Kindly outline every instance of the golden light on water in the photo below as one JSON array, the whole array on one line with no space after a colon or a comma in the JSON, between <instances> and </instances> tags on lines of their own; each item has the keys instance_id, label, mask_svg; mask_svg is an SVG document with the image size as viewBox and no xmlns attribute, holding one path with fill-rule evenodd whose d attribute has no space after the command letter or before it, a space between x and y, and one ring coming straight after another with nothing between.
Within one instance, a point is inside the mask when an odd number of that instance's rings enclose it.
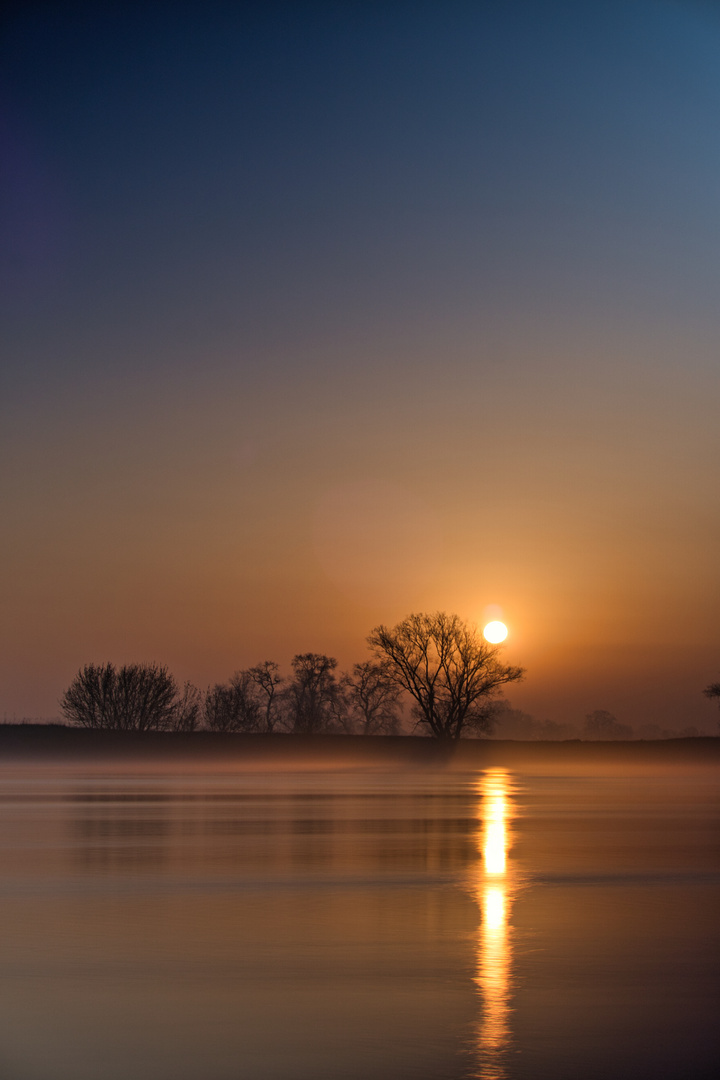
<instances>
[{"instance_id":1,"label":"golden light on water","mask_svg":"<svg viewBox=\"0 0 720 1080\"><path fill-rule=\"evenodd\" d=\"M500 931L505 924L505 899L504 890L500 888L495 887L485 889L483 900L483 923L486 929L490 931Z\"/></svg>"},{"instance_id":2,"label":"golden light on water","mask_svg":"<svg viewBox=\"0 0 720 1080\"><path fill-rule=\"evenodd\" d=\"M508 632L507 626L502 622L497 620L488 623L484 628L483 634L487 641L493 644L499 644L507 638Z\"/></svg>"},{"instance_id":3,"label":"golden light on water","mask_svg":"<svg viewBox=\"0 0 720 1080\"><path fill-rule=\"evenodd\" d=\"M487 805L483 806L484 837L483 844L483 858L485 871L490 874L503 874L506 869L506 824L507 804L503 792L497 793L493 792L487 796Z\"/></svg>"},{"instance_id":4,"label":"golden light on water","mask_svg":"<svg viewBox=\"0 0 720 1080\"><path fill-rule=\"evenodd\" d=\"M481 924L477 935L475 982L482 1000L482 1014L476 1032L476 1046L478 1063L477 1080L506 1080L507 1073L504 1062L504 1054L511 1040L510 1016L511 958L509 923L508 855L511 808L509 796L510 784L508 775L500 770L489 770L479 781L477 788L480 799L478 814L480 821L478 847L482 857L477 866L474 892L481 911Z\"/></svg>"}]
</instances>

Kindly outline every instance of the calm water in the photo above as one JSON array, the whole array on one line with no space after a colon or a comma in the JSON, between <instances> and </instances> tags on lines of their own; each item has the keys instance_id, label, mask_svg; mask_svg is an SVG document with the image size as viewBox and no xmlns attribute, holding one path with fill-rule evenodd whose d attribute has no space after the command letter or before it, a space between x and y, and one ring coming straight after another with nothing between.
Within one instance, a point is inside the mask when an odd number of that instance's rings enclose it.
<instances>
[{"instance_id":1,"label":"calm water","mask_svg":"<svg viewBox=\"0 0 720 1080\"><path fill-rule=\"evenodd\" d=\"M718 1055L720 927L719 801L717 776L532 777L500 770L472 773L354 771L125 773L97 767L5 767L0 770L0 1026L0 1076L5 1080L385 1080L679 1078L713 1077Z\"/></svg>"}]
</instances>

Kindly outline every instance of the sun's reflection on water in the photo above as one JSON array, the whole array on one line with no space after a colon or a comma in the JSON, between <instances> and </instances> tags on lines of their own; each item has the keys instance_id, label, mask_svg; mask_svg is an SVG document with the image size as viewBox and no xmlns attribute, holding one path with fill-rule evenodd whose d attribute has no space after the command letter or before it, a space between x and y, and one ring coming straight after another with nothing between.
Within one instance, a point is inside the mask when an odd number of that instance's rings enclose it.
<instances>
[{"instance_id":1,"label":"sun's reflection on water","mask_svg":"<svg viewBox=\"0 0 720 1080\"><path fill-rule=\"evenodd\" d=\"M506 869L506 854L507 844L506 821L508 813L508 806L505 783L506 775L501 773L492 773L480 780L480 793L482 798L481 817L483 824L483 858L485 872L489 874L503 874Z\"/></svg>"},{"instance_id":2,"label":"sun's reflection on water","mask_svg":"<svg viewBox=\"0 0 720 1080\"><path fill-rule=\"evenodd\" d=\"M477 836L478 850L483 858L476 863L473 886L473 891L481 912L481 923L477 934L475 982L482 1000L482 1013L476 1029L477 1079L482 1080L506 1080L505 1056L511 1040L511 965L512 961L509 920L511 897L511 877L508 866L508 853L510 846L510 822L512 818L511 785L509 775L501 770L489 770L479 778L476 788L479 798L478 815L480 823Z\"/></svg>"}]
</instances>

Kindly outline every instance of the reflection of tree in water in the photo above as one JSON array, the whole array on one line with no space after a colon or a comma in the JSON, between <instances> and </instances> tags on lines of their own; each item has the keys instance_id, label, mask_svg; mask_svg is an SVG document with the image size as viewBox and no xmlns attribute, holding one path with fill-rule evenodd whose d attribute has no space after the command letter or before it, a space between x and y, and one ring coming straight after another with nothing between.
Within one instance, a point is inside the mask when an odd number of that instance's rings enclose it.
<instances>
[{"instance_id":1,"label":"reflection of tree in water","mask_svg":"<svg viewBox=\"0 0 720 1080\"><path fill-rule=\"evenodd\" d=\"M348 873L359 876L380 873L421 875L455 873L467 866L475 853L473 830L475 819L468 817L465 793L435 793L348 795L343 794L259 796L238 795L232 792L203 793L131 791L97 792L86 788L68 795L75 864L95 872L129 872L163 867L163 871L198 872Z\"/></svg>"},{"instance_id":2,"label":"reflection of tree in water","mask_svg":"<svg viewBox=\"0 0 720 1080\"><path fill-rule=\"evenodd\" d=\"M83 816L73 821L73 831L78 844L77 859L83 868L95 871L105 871L149 869L166 861L166 846L170 833L170 822L156 818Z\"/></svg>"},{"instance_id":3,"label":"reflection of tree in water","mask_svg":"<svg viewBox=\"0 0 720 1080\"><path fill-rule=\"evenodd\" d=\"M480 825L476 835L477 850L481 857L474 866L473 892L481 912L481 924L477 934L475 981L482 999L482 1014L476 1030L477 1069L475 1074L478 1080L506 1080L506 1056L512 1037L511 1025L512 953L510 910L515 877L508 865L508 853L510 846L510 822L512 817L511 782L508 774L500 770L490 770L479 779L476 790L480 798L478 814Z\"/></svg>"}]
</instances>

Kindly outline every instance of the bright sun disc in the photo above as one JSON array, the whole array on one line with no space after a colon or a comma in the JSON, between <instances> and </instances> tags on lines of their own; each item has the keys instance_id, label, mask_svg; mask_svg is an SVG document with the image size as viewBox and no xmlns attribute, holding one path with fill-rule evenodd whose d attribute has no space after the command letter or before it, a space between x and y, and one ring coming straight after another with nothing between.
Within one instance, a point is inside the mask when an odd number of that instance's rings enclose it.
<instances>
[{"instance_id":1,"label":"bright sun disc","mask_svg":"<svg viewBox=\"0 0 720 1080\"><path fill-rule=\"evenodd\" d=\"M487 641L491 643L500 643L506 639L508 632L507 628L504 623L497 621L493 621L484 626L483 634Z\"/></svg>"}]
</instances>

